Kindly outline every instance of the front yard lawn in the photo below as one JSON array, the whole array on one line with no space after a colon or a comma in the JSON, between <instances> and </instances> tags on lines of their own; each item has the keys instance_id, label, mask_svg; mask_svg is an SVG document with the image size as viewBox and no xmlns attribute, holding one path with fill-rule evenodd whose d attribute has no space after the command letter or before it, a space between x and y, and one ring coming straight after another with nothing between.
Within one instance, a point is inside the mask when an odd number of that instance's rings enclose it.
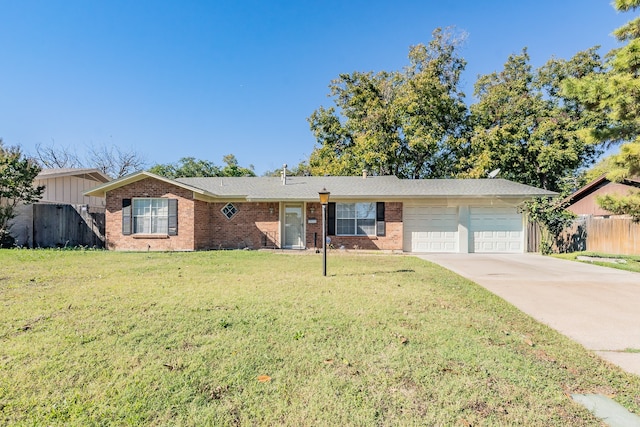
<instances>
[{"instance_id":1,"label":"front yard lawn","mask_svg":"<svg viewBox=\"0 0 640 427\"><path fill-rule=\"evenodd\" d=\"M612 397L633 412L640 413L640 378L610 365L471 282L415 257L392 255L329 255L328 277L322 277L321 256L259 252L129 253L80 251L0 250L0 425L377 425L601 425L600 421L570 398L570 393L601 393Z\"/></svg>"},{"instance_id":2,"label":"front yard lawn","mask_svg":"<svg viewBox=\"0 0 640 427\"><path fill-rule=\"evenodd\" d=\"M629 271L636 272L640 272L640 256L607 254L591 252L572 252L574 253L553 254L554 257L576 261L591 263L597 265ZM592 258L592 260L584 261L577 258L581 256ZM611 259L612 262L598 260L598 258L607 259ZM615 260L619 262L613 262Z\"/></svg>"}]
</instances>

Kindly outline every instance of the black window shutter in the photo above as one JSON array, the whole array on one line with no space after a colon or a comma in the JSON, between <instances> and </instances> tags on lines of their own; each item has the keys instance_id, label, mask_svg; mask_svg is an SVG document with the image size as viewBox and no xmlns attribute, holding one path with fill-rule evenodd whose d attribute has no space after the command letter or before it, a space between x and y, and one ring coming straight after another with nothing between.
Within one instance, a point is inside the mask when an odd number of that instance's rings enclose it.
<instances>
[{"instance_id":1,"label":"black window shutter","mask_svg":"<svg viewBox=\"0 0 640 427\"><path fill-rule=\"evenodd\" d=\"M385 222L385 202L377 202L376 211L376 236L385 236L386 231Z\"/></svg>"},{"instance_id":2,"label":"black window shutter","mask_svg":"<svg viewBox=\"0 0 640 427\"><path fill-rule=\"evenodd\" d=\"M377 202L376 211L376 220L379 221L385 221L385 203L383 202Z\"/></svg>"},{"instance_id":3,"label":"black window shutter","mask_svg":"<svg viewBox=\"0 0 640 427\"><path fill-rule=\"evenodd\" d=\"M122 235L130 235L132 232L132 216L131 218L132 210L132 199L122 199Z\"/></svg>"},{"instance_id":4,"label":"black window shutter","mask_svg":"<svg viewBox=\"0 0 640 427\"><path fill-rule=\"evenodd\" d=\"M328 203L327 212L327 222L328 220L327 229L327 235L335 235L336 215L336 205L333 201Z\"/></svg>"},{"instance_id":5,"label":"black window shutter","mask_svg":"<svg viewBox=\"0 0 640 427\"><path fill-rule=\"evenodd\" d=\"M178 199L168 199L168 235L178 235L178 214L177 216L178 208Z\"/></svg>"}]
</instances>

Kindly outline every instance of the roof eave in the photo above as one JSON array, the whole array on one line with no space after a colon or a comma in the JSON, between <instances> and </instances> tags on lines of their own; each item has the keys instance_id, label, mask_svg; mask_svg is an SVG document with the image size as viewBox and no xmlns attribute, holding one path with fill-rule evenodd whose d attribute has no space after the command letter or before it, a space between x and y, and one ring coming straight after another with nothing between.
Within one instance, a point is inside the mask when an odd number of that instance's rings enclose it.
<instances>
[{"instance_id":1,"label":"roof eave","mask_svg":"<svg viewBox=\"0 0 640 427\"><path fill-rule=\"evenodd\" d=\"M147 178L151 178L192 191L196 199L205 198L207 201L219 198L219 196L202 189L168 178L145 171L140 171L101 185L90 190L84 193L85 196L106 197L106 193L113 190L142 180Z\"/></svg>"},{"instance_id":2,"label":"roof eave","mask_svg":"<svg viewBox=\"0 0 640 427\"><path fill-rule=\"evenodd\" d=\"M476 194L472 195L458 194L440 194L420 195L416 194L396 195L340 195L330 194L330 201L357 200L369 199L372 200L397 201L403 201L409 199L440 199L447 198L470 199L496 198L501 199L528 199L534 197L557 197L558 193L550 192L545 193L531 194ZM319 197L281 197L247 196L244 200L248 202L258 203L261 202L269 203L278 202L319 202ZM233 196L220 196L219 199L232 200Z\"/></svg>"},{"instance_id":3,"label":"roof eave","mask_svg":"<svg viewBox=\"0 0 640 427\"><path fill-rule=\"evenodd\" d=\"M40 175L36 176L36 179L42 180L47 179L51 179L69 176L85 177L89 176L92 180L104 183L110 182L111 178L102 172L97 169L80 169L73 171L66 170L63 172L51 173L47 173Z\"/></svg>"},{"instance_id":4,"label":"roof eave","mask_svg":"<svg viewBox=\"0 0 640 427\"><path fill-rule=\"evenodd\" d=\"M602 174L601 176L583 186L583 187L579 189L572 194L566 197L563 201L565 203L572 204L577 201L583 198L587 195L593 190L606 181L606 174Z\"/></svg>"}]
</instances>

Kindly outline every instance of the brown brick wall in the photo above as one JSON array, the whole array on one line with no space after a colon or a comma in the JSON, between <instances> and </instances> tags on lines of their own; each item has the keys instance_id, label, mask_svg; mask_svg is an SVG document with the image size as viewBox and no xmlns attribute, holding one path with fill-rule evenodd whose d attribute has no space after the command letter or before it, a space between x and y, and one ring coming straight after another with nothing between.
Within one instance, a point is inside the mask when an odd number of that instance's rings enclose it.
<instances>
[{"instance_id":1,"label":"brown brick wall","mask_svg":"<svg viewBox=\"0 0 640 427\"><path fill-rule=\"evenodd\" d=\"M314 232L317 248L322 248L322 207L320 203L317 203L307 203L306 208L306 246L309 250L315 248L314 243ZM315 219L317 223L309 223L309 219ZM312 208L315 212L311 213Z\"/></svg>"},{"instance_id":2,"label":"brown brick wall","mask_svg":"<svg viewBox=\"0 0 640 427\"><path fill-rule=\"evenodd\" d=\"M191 191L155 179L147 178L140 181L109 191L106 198L106 248L114 250L151 250L156 251L189 250L197 249L194 237L194 202ZM135 198L138 197L162 197L178 199L178 235L159 238L140 238L140 236L122 234L122 200L128 198Z\"/></svg>"},{"instance_id":3,"label":"brown brick wall","mask_svg":"<svg viewBox=\"0 0 640 427\"><path fill-rule=\"evenodd\" d=\"M403 227L402 220L402 202L385 202L385 221L386 231L385 236L330 236L331 240L331 244L338 248L343 245L346 249L389 250L402 250ZM307 248L313 248L314 238L314 233L317 233L317 244L320 249L322 246L322 209L320 203L309 203L307 206L307 218L317 218L317 224L307 224L307 233L306 238ZM310 212L312 206L315 210L314 214Z\"/></svg>"},{"instance_id":4,"label":"brown brick wall","mask_svg":"<svg viewBox=\"0 0 640 427\"><path fill-rule=\"evenodd\" d=\"M210 203L198 200L194 200L194 216L195 220L194 229L194 249L199 250L205 250L214 248L211 242L211 205Z\"/></svg>"},{"instance_id":5,"label":"brown brick wall","mask_svg":"<svg viewBox=\"0 0 640 427\"><path fill-rule=\"evenodd\" d=\"M142 180L108 192L106 200L106 245L109 250L153 250L160 251L183 250L230 249L273 247L277 248L281 247L279 203L232 202L239 211L230 221L220 212L227 202L210 203L193 199L193 193L183 188L150 178ZM122 199L138 197L165 197L178 199L178 235L158 238L122 234ZM385 202L386 236L330 236L335 247L390 250L402 250L402 202ZM305 216L306 224L306 248L314 248L314 232L316 234L318 248L322 247L322 211L320 203L307 203ZM316 223L308 223L311 218L316 218Z\"/></svg>"},{"instance_id":6,"label":"brown brick wall","mask_svg":"<svg viewBox=\"0 0 640 427\"><path fill-rule=\"evenodd\" d=\"M279 214L278 203L232 202L238 211L234 217L227 219L220 210L228 203L211 203L210 221L211 225L211 246L215 249L234 249L245 248L258 249L264 247L280 247L279 226ZM273 213L269 212L272 207Z\"/></svg>"}]
</instances>

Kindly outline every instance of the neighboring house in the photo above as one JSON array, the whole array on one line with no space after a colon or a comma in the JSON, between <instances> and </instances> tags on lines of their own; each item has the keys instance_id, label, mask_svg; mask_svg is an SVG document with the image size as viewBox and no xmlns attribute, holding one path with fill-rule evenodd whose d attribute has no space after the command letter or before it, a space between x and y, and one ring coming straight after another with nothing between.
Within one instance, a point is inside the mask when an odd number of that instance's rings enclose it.
<instances>
[{"instance_id":1,"label":"neighboring house","mask_svg":"<svg viewBox=\"0 0 640 427\"><path fill-rule=\"evenodd\" d=\"M640 190L640 178L630 178L626 179L621 182L613 182L608 180L604 174L570 195L566 200L569 204L567 209L577 215L582 216L607 217L614 215L610 212L605 210L598 205L596 197L610 194L626 195L630 192Z\"/></svg>"},{"instance_id":2,"label":"neighboring house","mask_svg":"<svg viewBox=\"0 0 640 427\"><path fill-rule=\"evenodd\" d=\"M85 195L106 198L106 248L117 250L196 250L234 248L271 248L304 249L322 247L322 207L317 193L324 189L331 193L327 213L327 232L334 247L416 252L524 252L526 247L525 218L516 208L523 200L536 196L554 196L552 192L500 179L452 180L402 180L393 176L333 177L249 177L181 178L173 180L146 172L139 172L94 188Z\"/></svg>"},{"instance_id":3,"label":"neighboring house","mask_svg":"<svg viewBox=\"0 0 640 427\"><path fill-rule=\"evenodd\" d=\"M84 193L94 188L111 180L107 175L97 169L89 168L66 168L64 169L43 169L34 180L34 186L44 186L45 188L40 203L60 203L84 205L94 208L105 208L105 201L104 197L87 196Z\"/></svg>"},{"instance_id":4,"label":"neighboring house","mask_svg":"<svg viewBox=\"0 0 640 427\"><path fill-rule=\"evenodd\" d=\"M87 196L84 193L111 180L108 176L96 169L66 168L68 169L43 169L35 179L33 185L45 187L42 197L36 204L19 206L16 218L12 221L11 232L15 239L17 245L31 247L43 247L64 245L68 242L73 245L95 243L94 234L99 238L104 235L104 229L91 218L91 214L103 214L105 209L105 197Z\"/></svg>"}]
</instances>

